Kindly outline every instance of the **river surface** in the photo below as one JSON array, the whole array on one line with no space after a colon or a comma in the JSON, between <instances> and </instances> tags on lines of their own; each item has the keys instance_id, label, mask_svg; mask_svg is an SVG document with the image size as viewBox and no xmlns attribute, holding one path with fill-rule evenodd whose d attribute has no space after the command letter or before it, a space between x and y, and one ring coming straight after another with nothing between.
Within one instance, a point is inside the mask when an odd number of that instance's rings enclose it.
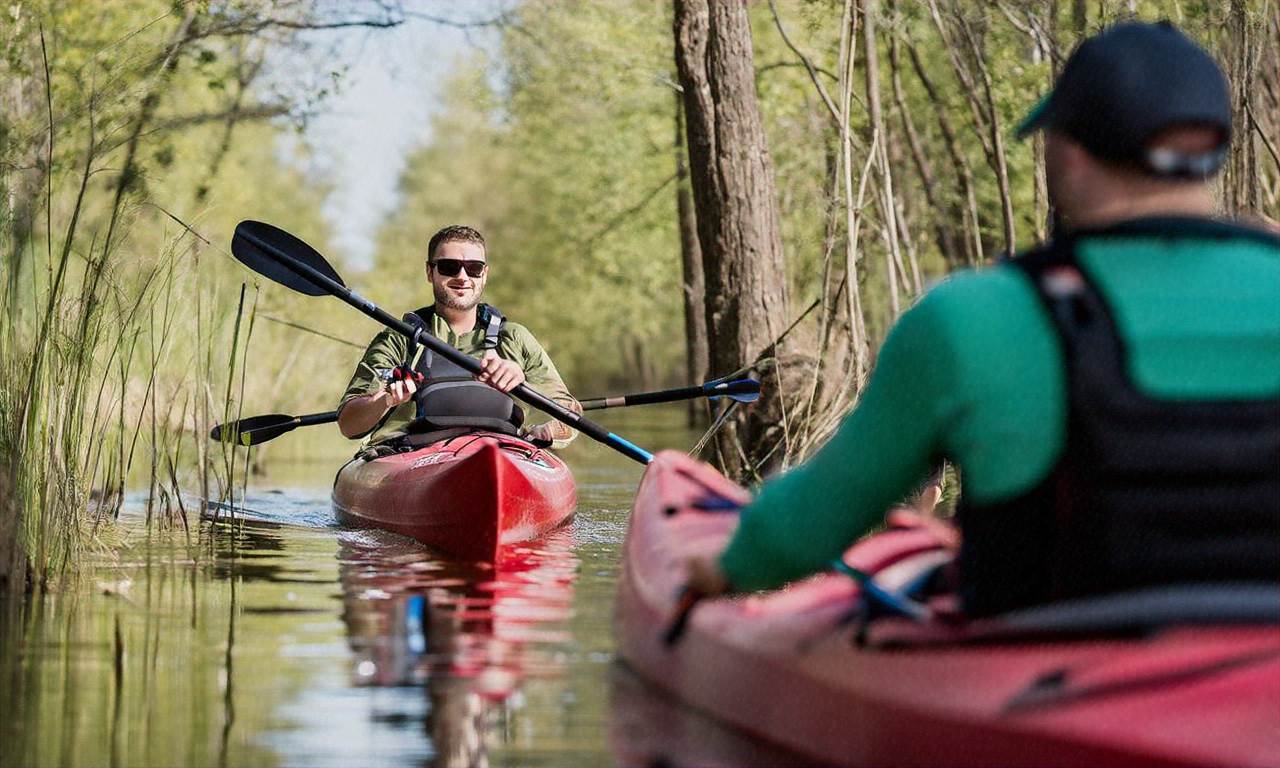
<instances>
[{"instance_id":1,"label":"river surface","mask_svg":"<svg viewBox=\"0 0 1280 768\"><path fill-rule=\"evenodd\" d=\"M287 438L294 456L271 456L268 474L251 479L233 522L192 521L192 531L147 531L136 513L121 517L126 546L96 555L80 580L23 606L8 606L0 618L0 766L572 766L785 763L792 762L670 702L638 680L615 660L610 616L628 510L641 470L626 459L582 437L564 453L578 480L578 509L573 524L544 539L514 548L499 571L441 559L411 540L382 532L346 530L336 526L328 497L332 478L347 448L326 435L300 430ZM684 427L681 408L635 410L600 420L647 448L689 448L696 436Z\"/></svg>"}]
</instances>

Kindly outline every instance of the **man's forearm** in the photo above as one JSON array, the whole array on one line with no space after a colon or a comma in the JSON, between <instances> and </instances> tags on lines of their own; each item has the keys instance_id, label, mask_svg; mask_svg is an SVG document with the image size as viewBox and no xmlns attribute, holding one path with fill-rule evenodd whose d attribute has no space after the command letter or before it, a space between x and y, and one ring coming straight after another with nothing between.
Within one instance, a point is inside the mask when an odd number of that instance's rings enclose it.
<instances>
[{"instance_id":1,"label":"man's forearm","mask_svg":"<svg viewBox=\"0 0 1280 768\"><path fill-rule=\"evenodd\" d=\"M346 438L354 439L362 436L374 428L389 408L388 392L383 391L355 398L344 404L339 411L338 420L339 429Z\"/></svg>"}]
</instances>

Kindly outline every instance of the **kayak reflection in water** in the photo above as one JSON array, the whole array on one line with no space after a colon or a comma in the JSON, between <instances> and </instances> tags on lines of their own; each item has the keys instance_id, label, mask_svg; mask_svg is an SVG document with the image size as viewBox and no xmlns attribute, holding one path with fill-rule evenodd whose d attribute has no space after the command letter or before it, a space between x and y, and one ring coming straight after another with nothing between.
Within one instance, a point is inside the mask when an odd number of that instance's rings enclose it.
<instances>
[{"instance_id":1,"label":"kayak reflection in water","mask_svg":"<svg viewBox=\"0 0 1280 768\"><path fill-rule=\"evenodd\" d=\"M1206 583L1280 583L1280 503L1280 237L1217 217L1211 180L1227 158L1232 126L1228 84L1212 58L1171 24L1120 23L1079 45L1049 94L1024 122L1020 135L1043 130L1049 192L1061 226L1050 242L987 270L956 274L904 314L885 341L868 389L833 439L806 464L764 485L722 553L689 561L691 588L703 594L771 589L829 568L850 544L882 522L885 510L919 484L939 456L956 464L965 484L957 515L962 538L952 580L967 616L982 617L1059 600L1169 584Z\"/></svg>"},{"instance_id":2,"label":"kayak reflection in water","mask_svg":"<svg viewBox=\"0 0 1280 768\"><path fill-rule=\"evenodd\" d=\"M464 353L483 361L483 370L474 377L464 369L410 342L400 333L387 329L377 334L367 348L338 406L338 423L344 437L364 439L364 445L397 441L408 433L457 431L460 423L473 428L524 436L561 447L576 437L576 431L557 421L525 427L523 411L506 393L525 383L572 411L581 413L581 407L569 392L549 355L526 326L507 320L497 309L481 302L490 270L484 237L472 227L454 225L440 230L429 241L424 270L435 302L405 315L405 319Z\"/></svg>"},{"instance_id":3,"label":"kayak reflection in water","mask_svg":"<svg viewBox=\"0 0 1280 768\"><path fill-rule=\"evenodd\" d=\"M506 547L499 568L436 559L415 542L378 532L343 533L338 555L343 596L343 618L353 656L352 681L357 686L425 686L429 698L425 724L436 766L480 766L488 764L487 734L493 721L502 721L521 705L521 683L525 678L563 675L564 661L555 651L571 639L562 627L572 614L573 581L578 567L571 528L561 529L534 543Z\"/></svg>"}]
</instances>

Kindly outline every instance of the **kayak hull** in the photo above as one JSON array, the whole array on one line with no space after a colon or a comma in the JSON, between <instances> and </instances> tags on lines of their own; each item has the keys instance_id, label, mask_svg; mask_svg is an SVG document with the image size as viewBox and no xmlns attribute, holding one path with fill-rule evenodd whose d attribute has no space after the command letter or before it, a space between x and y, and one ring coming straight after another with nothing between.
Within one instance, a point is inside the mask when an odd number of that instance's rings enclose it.
<instances>
[{"instance_id":1,"label":"kayak hull","mask_svg":"<svg viewBox=\"0 0 1280 768\"><path fill-rule=\"evenodd\" d=\"M340 469L334 484L333 502L339 521L350 526L380 528L409 536L449 556L465 560L496 561L502 545L536 538L564 524L572 517L576 503L576 486L571 471L561 459L522 440L499 434L482 432L456 437L414 451L368 460L356 458Z\"/></svg>"},{"instance_id":2,"label":"kayak hull","mask_svg":"<svg viewBox=\"0 0 1280 768\"><path fill-rule=\"evenodd\" d=\"M693 511L689 504L710 494L742 501L745 493L702 464L666 451L651 464L640 486L624 549L624 571L619 583L615 629L621 657L644 677L692 705L753 734L826 764L858 766L1280 766L1280 632L1273 626L1220 626L1173 629L1139 639L1102 638L1048 641L866 643L865 627L849 620L859 589L847 576L821 575L768 595L706 601L694 608L681 638L674 646L664 643L689 556L719 553L736 524L736 514ZM947 554L930 533L919 529L876 535L852 548L845 559L888 586L922 561L940 562ZM910 627L901 636L928 635Z\"/></svg>"}]
</instances>

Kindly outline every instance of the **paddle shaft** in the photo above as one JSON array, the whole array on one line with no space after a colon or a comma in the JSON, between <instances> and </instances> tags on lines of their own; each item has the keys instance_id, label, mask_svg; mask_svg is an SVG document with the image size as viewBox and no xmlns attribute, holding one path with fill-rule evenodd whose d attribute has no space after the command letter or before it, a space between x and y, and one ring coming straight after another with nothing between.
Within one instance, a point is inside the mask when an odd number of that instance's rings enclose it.
<instances>
[{"instance_id":1,"label":"paddle shaft","mask_svg":"<svg viewBox=\"0 0 1280 768\"><path fill-rule=\"evenodd\" d=\"M298 427L325 424L336 422L338 418L338 411L327 412L303 415L294 418L292 423L294 428Z\"/></svg>"},{"instance_id":2,"label":"paddle shaft","mask_svg":"<svg viewBox=\"0 0 1280 768\"><path fill-rule=\"evenodd\" d=\"M595 410L608 408L665 403L704 397L713 397L758 392L759 383L752 381L746 382L721 382L675 388L659 391L593 399L580 401L584 410Z\"/></svg>"},{"instance_id":3,"label":"paddle shaft","mask_svg":"<svg viewBox=\"0 0 1280 768\"><path fill-rule=\"evenodd\" d=\"M233 442L243 445L256 445L270 441L299 427L332 423L338 420L337 410L300 416L277 414L250 417L243 420L216 425L211 431L211 439L222 440L224 431L235 435ZM583 410L595 410L706 397L753 395L759 392L759 383L753 380L740 380L732 382L710 382L700 385L647 393L641 393L623 396L590 399L582 402Z\"/></svg>"},{"instance_id":4,"label":"paddle shaft","mask_svg":"<svg viewBox=\"0 0 1280 768\"><path fill-rule=\"evenodd\" d=\"M333 295L369 317L474 374L481 373L482 367L480 362L436 338L424 329L417 328L391 315L369 300L304 263L281 253L275 246L251 235L244 235L279 264L317 286L323 287ZM548 398L522 383L508 393L514 397L645 465L652 459L652 454Z\"/></svg>"},{"instance_id":5,"label":"paddle shaft","mask_svg":"<svg viewBox=\"0 0 1280 768\"><path fill-rule=\"evenodd\" d=\"M270 441L299 427L331 423L337 421L337 411L293 416L278 414L269 414L217 425L210 432L211 439L218 441L228 440L235 444L245 446L257 445Z\"/></svg>"}]
</instances>

